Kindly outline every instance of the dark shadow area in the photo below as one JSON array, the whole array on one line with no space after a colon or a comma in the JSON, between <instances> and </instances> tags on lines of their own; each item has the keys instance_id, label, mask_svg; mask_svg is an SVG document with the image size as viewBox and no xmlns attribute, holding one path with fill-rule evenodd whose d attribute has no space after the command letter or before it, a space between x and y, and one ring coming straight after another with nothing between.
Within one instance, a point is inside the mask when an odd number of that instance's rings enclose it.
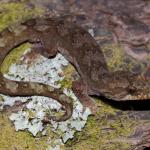
<instances>
[{"instance_id":1,"label":"dark shadow area","mask_svg":"<svg viewBox=\"0 0 150 150\"><path fill-rule=\"evenodd\" d=\"M115 108L126 111L133 110L139 111L143 111L150 110L150 100L131 100L121 101L117 101L105 98L106 97L99 96L101 97L95 96L94 97L99 99L103 101L103 102L112 106Z\"/></svg>"},{"instance_id":2,"label":"dark shadow area","mask_svg":"<svg viewBox=\"0 0 150 150\"><path fill-rule=\"evenodd\" d=\"M150 147L146 147L148 148L144 148L143 150L150 150Z\"/></svg>"}]
</instances>

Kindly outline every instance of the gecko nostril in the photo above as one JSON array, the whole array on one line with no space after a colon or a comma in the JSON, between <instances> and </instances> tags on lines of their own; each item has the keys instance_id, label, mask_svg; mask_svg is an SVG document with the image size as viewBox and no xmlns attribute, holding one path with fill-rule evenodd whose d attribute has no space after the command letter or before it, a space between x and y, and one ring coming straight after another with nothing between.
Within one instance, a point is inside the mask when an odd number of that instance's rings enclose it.
<instances>
[{"instance_id":1,"label":"gecko nostril","mask_svg":"<svg viewBox=\"0 0 150 150\"><path fill-rule=\"evenodd\" d=\"M41 43L40 38L35 38L35 40L38 44L40 41Z\"/></svg>"}]
</instances>

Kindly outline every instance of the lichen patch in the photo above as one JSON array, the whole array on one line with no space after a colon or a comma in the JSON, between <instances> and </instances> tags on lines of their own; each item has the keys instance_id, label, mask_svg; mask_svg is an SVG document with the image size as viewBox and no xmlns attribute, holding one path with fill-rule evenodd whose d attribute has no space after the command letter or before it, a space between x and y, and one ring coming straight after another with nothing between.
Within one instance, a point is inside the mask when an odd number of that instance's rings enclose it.
<instances>
[{"instance_id":1,"label":"lichen patch","mask_svg":"<svg viewBox=\"0 0 150 150\"><path fill-rule=\"evenodd\" d=\"M23 101L27 103L25 110L19 111L15 113L11 114L10 119L14 123L16 131L23 130L27 130L35 136L39 134L47 135L47 128L43 125L42 121L45 115L48 114L53 116L57 116L65 112L61 109L61 105L55 100L44 97L30 97L25 100L20 97L11 99L4 96L4 101L1 102L1 110L7 103L10 107L14 105L16 101ZM59 75L63 72L63 68L68 65L68 61L59 53L55 58L49 59L39 56L34 63L30 64L19 64L21 63L11 65L8 72L5 76L6 77L12 80L25 81L31 81L43 83L55 87L49 90L61 87L61 83L65 78L65 74ZM68 140L73 138L76 131L81 131L85 125L88 117L91 113L88 108L84 108L77 98L70 89L67 89L68 86L64 86L60 89L64 91L64 95L60 95L60 99L66 100L68 103L68 99L72 99L73 106L74 108L73 113L71 118L64 122L58 122L51 121L51 126L50 130L56 133L55 138L53 136L47 145L47 150L52 149L61 148ZM30 87L35 90L36 88L39 93L43 91L43 85L37 85L33 83L30 83ZM70 85L71 81L69 84Z\"/></svg>"}]
</instances>

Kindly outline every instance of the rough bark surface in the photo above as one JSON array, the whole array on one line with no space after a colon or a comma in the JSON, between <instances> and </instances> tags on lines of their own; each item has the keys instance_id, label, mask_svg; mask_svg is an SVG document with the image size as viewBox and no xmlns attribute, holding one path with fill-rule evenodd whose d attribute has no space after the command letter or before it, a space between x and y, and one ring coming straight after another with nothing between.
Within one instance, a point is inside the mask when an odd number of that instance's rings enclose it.
<instances>
[{"instance_id":1,"label":"rough bark surface","mask_svg":"<svg viewBox=\"0 0 150 150\"><path fill-rule=\"evenodd\" d=\"M63 0L54 1L48 2L50 1L44 1L32 0L27 4L31 7L34 7L34 5L37 5L45 7L49 9L50 13L46 14L53 17L60 16L68 15L68 20L74 21L79 24L86 29L92 29L92 33L97 42L102 47L108 44L120 43L123 48L124 60L123 58L124 63L119 66L118 70L122 69L124 71L128 70L127 64L134 62L131 68L131 72L137 75L143 74L140 81L145 80L149 81L150 73L150 67L149 56L150 50L149 46L150 42L150 27L149 29L150 23L150 1L146 0L132 0L134 1L126 0L127 1L119 0L108 0L110 1L102 0L87 1L71 0L67 1ZM143 149L146 147L150 147L150 134L149 123L146 123L141 126L137 126L137 131L134 135L136 139L135 145L138 145L133 149L138 150ZM139 118L142 120L148 120L150 119L147 115L145 110L145 112L140 112L140 114L144 114ZM112 54L111 50L105 52L105 56L108 61ZM133 113L131 117L138 117L139 112L136 114ZM124 105L124 102L120 103L120 105ZM132 103L134 108L135 103ZM148 108L148 106L142 108ZM133 86L137 86L136 84Z\"/></svg>"}]
</instances>

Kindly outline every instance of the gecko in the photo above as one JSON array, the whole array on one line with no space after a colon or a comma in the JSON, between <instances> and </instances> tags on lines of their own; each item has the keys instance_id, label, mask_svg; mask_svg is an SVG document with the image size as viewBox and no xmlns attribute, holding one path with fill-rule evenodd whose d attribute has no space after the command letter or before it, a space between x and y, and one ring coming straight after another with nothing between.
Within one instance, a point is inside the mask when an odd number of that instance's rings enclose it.
<instances>
[{"instance_id":1,"label":"gecko","mask_svg":"<svg viewBox=\"0 0 150 150\"><path fill-rule=\"evenodd\" d=\"M8 28L4 29L0 34L0 41L2 41L0 44L0 64L1 64L10 51L15 48L24 43L28 42L33 44L32 50L48 58L55 57L57 53L60 53L75 67L81 78L73 82L72 89L75 94L84 106L88 106L91 110L93 114L98 110L94 101L90 96L103 96L109 99L118 101L133 100L142 100L150 98L150 83L148 79L144 78L144 79L132 73L123 71L118 71L112 72L108 69L106 61L103 53L101 49L97 43L91 35L84 29L75 23L59 18L37 18L35 19L31 19L19 25L17 32L12 31ZM33 95L50 97L61 103L65 111L65 113L59 119L53 116L49 117L57 121L63 121L68 119L71 117L73 110L73 105L70 98L69 98L59 89L54 89L54 88L44 84L35 82L15 81L10 80L5 78L0 71L0 93L11 96L35 96Z\"/></svg>"}]
</instances>

